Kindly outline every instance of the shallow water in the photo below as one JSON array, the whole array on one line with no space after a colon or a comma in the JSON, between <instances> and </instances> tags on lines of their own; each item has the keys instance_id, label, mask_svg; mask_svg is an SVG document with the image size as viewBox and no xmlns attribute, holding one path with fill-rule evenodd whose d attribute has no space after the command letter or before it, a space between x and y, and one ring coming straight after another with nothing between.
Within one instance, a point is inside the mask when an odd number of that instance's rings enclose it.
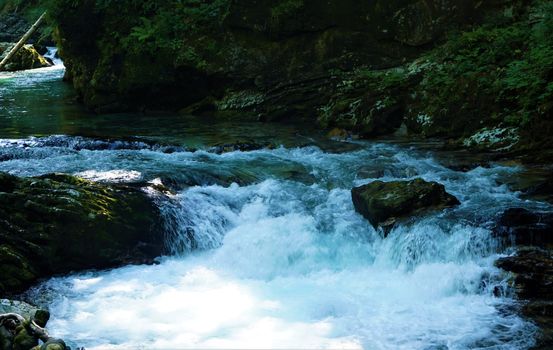
<instances>
[{"instance_id":1,"label":"shallow water","mask_svg":"<svg viewBox=\"0 0 553 350\"><path fill-rule=\"evenodd\" d=\"M175 191L168 198L153 194L164 215L167 245L172 254L153 266L134 266L51 279L31 290L29 297L50 307L52 318L48 325L50 333L91 349L243 348L446 349L526 349L533 345L536 327L517 315L517 305L506 282L507 277L492 264L502 251L488 229L490 222L504 209L513 206L547 210L547 205L523 199L496 179L515 176L522 169L497 165L460 173L442 166L431 154L408 147L377 143L336 144L324 141L301 126L278 126L247 123L215 123L173 116L121 115L101 118L78 111L77 105L57 106L54 102L37 107L15 97L44 89L46 98L55 99L72 91L59 85L60 70L34 75L23 73L9 78L8 89L0 91L13 105L0 107L0 122L18 120L14 127L1 126L0 170L27 177L52 172L64 172L103 182L164 183ZM442 184L463 203L457 208L421 218L394 229L386 239L353 210L350 188L375 180L409 179L417 177ZM216 154L208 149L221 139L228 140L251 138L283 145L274 149ZM36 114L46 110L37 125L17 108ZM65 119L56 113L61 109L73 116Z\"/></svg>"}]
</instances>

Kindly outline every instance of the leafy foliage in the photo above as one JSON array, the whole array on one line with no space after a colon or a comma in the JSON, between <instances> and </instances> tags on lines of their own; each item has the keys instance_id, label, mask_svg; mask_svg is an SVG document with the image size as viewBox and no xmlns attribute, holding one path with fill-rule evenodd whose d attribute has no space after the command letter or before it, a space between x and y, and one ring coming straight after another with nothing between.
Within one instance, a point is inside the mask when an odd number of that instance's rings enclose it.
<instances>
[{"instance_id":1,"label":"leafy foliage","mask_svg":"<svg viewBox=\"0 0 553 350\"><path fill-rule=\"evenodd\" d=\"M100 15L107 14L104 18L117 19L103 24L101 29L109 32L101 37L110 37L114 43L103 42L102 45L110 45L138 55L153 55L162 51L165 55L173 57L175 62L194 60L199 64L202 60L198 58L198 54L193 54L189 42L197 39L201 28L203 35L207 30L216 31L219 27L227 13L230 0L82 0L42 0L47 4L53 20L62 20L67 8L81 8L85 6L93 7L93 13Z\"/></svg>"},{"instance_id":2,"label":"leafy foliage","mask_svg":"<svg viewBox=\"0 0 553 350\"><path fill-rule=\"evenodd\" d=\"M303 7L304 3L303 0L287 0L278 2L275 6L271 8L271 14L272 20L276 22L280 21L280 19L289 15Z\"/></svg>"},{"instance_id":3,"label":"leafy foliage","mask_svg":"<svg viewBox=\"0 0 553 350\"><path fill-rule=\"evenodd\" d=\"M451 118L451 113L462 115L466 121L473 118L474 122L494 124L501 123L507 126L525 126L549 115L553 109L553 3L538 2L533 16L514 19L501 25L485 25L464 33L451 35L447 43L433 52L428 58L436 64L425 72L423 80L417 88L418 97L424 113L439 119Z\"/></svg>"}]
</instances>

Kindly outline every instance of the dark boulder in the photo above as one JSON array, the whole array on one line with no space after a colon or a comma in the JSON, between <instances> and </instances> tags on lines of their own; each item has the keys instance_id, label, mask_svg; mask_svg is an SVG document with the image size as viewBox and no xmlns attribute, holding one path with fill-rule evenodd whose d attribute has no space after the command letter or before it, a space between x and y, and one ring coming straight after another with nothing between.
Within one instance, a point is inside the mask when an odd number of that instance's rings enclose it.
<instances>
[{"instance_id":1,"label":"dark boulder","mask_svg":"<svg viewBox=\"0 0 553 350\"><path fill-rule=\"evenodd\" d=\"M525 194L533 198L544 200L549 201L547 202L553 203L553 175L549 175L548 177L542 179L542 180L526 189L525 190ZM548 170L551 171L551 169Z\"/></svg>"},{"instance_id":2,"label":"dark boulder","mask_svg":"<svg viewBox=\"0 0 553 350\"><path fill-rule=\"evenodd\" d=\"M218 154L220 154L237 151L246 152L264 149L272 149L276 148L275 145L269 142L261 143L257 142L253 140L238 140L233 143L221 143L217 144L209 149L209 151Z\"/></svg>"},{"instance_id":3,"label":"dark boulder","mask_svg":"<svg viewBox=\"0 0 553 350\"><path fill-rule=\"evenodd\" d=\"M528 247L518 248L517 255L501 258L496 262L496 266L510 272L515 274L514 280L518 296L523 299L538 299L553 300L553 256L551 251L538 248Z\"/></svg>"},{"instance_id":4,"label":"dark boulder","mask_svg":"<svg viewBox=\"0 0 553 350\"><path fill-rule=\"evenodd\" d=\"M352 189L352 198L355 209L369 221L375 228L380 227L386 228L392 226L400 219L434 210L440 210L460 204L454 196L447 193L444 186L435 182L427 182L421 179L416 179L409 181L397 181L389 182L375 181L363 186L357 187Z\"/></svg>"},{"instance_id":5,"label":"dark boulder","mask_svg":"<svg viewBox=\"0 0 553 350\"><path fill-rule=\"evenodd\" d=\"M518 248L516 255L502 258L496 262L496 266L505 270L513 273L513 281L518 297L526 301L522 309L522 313L536 323L540 330L537 345L532 349L553 349L553 251L532 247Z\"/></svg>"},{"instance_id":6,"label":"dark boulder","mask_svg":"<svg viewBox=\"0 0 553 350\"><path fill-rule=\"evenodd\" d=\"M163 253L163 238L158 223L159 218L157 209L148 197L139 190L126 187L117 187L99 184L62 174L47 175L36 178L20 178L4 173L0 173L0 264L2 271L0 278L0 294L17 293L43 277L79 270L94 268L107 268L129 263L147 263Z\"/></svg>"},{"instance_id":7,"label":"dark boulder","mask_svg":"<svg viewBox=\"0 0 553 350\"><path fill-rule=\"evenodd\" d=\"M520 245L528 245L545 246L553 244L553 212L532 212L523 208L511 208L504 211L500 216L493 230L495 235L503 240L505 244Z\"/></svg>"}]
</instances>

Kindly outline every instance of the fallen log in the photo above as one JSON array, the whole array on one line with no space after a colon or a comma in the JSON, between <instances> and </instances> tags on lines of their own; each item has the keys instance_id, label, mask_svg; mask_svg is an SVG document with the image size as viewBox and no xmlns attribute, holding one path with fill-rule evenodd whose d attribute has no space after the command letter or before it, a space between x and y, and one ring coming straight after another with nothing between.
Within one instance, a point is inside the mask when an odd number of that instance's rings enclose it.
<instances>
[{"instance_id":1,"label":"fallen log","mask_svg":"<svg viewBox=\"0 0 553 350\"><path fill-rule=\"evenodd\" d=\"M0 63L0 71L2 71L6 65L10 60L28 40L34 33L42 23L46 15L45 11L38 19L16 44L8 53Z\"/></svg>"}]
</instances>

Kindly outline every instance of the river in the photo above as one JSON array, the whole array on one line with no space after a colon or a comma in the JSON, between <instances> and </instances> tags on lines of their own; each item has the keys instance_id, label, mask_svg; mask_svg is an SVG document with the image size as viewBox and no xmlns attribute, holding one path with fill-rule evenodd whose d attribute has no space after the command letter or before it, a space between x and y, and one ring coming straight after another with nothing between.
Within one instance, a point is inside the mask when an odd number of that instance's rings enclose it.
<instances>
[{"instance_id":1,"label":"river","mask_svg":"<svg viewBox=\"0 0 553 350\"><path fill-rule=\"evenodd\" d=\"M166 115L127 114L99 116L88 113L75 102L72 89L62 82L63 65L17 73L0 73L0 169L24 177L59 171L103 182L163 183L175 190L169 197L156 199L165 219L166 243L172 253L155 265L133 266L53 278L33 288L27 296L51 309L50 333L88 349L174 349L178 348L297 349L527 349L535 342L536 326L518 315L519 306L507 282L508 276L493 264L505 252L491 235L490 224L506 207L545 209L545 204L522 198L499 180L516 176L522 168L498 164L465 172L450 170L433 152L408 145L385 142L333 142L301 125L272 125L243 122L225 122ZM417 177L441 183L462 202L458 207L396 227L386 239L353 210L350 188L379 179L386 181ZM277 146L251 151L212 152L214 144L245 140Z\"/></svg>"}]
</instances>

